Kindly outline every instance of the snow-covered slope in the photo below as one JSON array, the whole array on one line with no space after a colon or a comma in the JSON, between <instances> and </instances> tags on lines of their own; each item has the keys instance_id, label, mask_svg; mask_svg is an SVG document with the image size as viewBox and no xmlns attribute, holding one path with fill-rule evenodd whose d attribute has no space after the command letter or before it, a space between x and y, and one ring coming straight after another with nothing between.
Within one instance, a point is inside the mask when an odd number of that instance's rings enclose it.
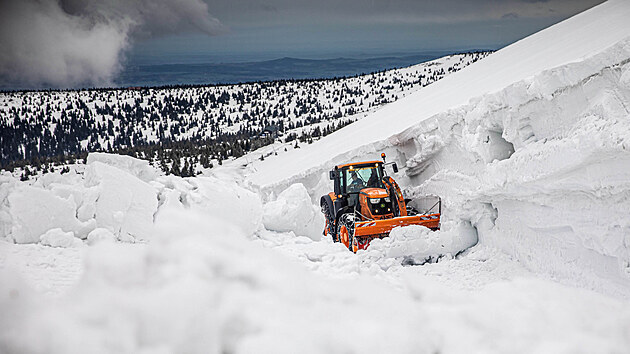
<instances>
[{"instance_id":1,"label":"snow-covered slope","mask_svg":"<svg viewBox=\"0 0 630 354\"><path fill-rule=\"evenodd\" d=\"M257 184L263 186L275 183L322 165L344 160L347 156L341 154L375 142L381 142L406 129L438 114L468 103L473 98L501 90L512 84L531 77L545 70L580 61L598 53L630 36L630 4L623 0L612 0L562 22L513 44L417 93L406 97L386 106L377 112L348 128L343 129L313 144L298 151L292 151L287 155L256 167L257 171L249 178Z\"/></svg>"},{"instance_id":2,"label":"snow-covered slope","mask_svg":"<svg viewBox=\"0 0 630 354\"><path fill-rule=\"evenodd\" d=\"M276 193L295 182L301 182L311 191L314 202L330 188L326 172L334 163L377 158L382 150L406 168L398 177L410 195L432 194L442 196L444 203L444 228L469 222L476 230L481 244L500 248L537 272L548 274L561 280L612 293L630 296L630 219L626 212L630 207L630 47L630 3L626 1L610 1L512 45L422 91L387 106L372 115L313 144L257 164L249 179L263 189Z\"/></svg>"}]
</instances>

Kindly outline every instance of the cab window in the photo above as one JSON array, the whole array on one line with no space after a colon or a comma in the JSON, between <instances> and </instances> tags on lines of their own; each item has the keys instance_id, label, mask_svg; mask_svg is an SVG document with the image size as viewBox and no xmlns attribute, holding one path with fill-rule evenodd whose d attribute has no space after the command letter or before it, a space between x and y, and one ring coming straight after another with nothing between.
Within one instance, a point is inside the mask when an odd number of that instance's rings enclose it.
<instances>
[{"instance_id":1,"label":"cab window","mask_svg":"<svg viewBox=\"0 0 630 354\"><path fill-rule=\"evenodd\" d=\"M375 164L370 166L352 167L344 170L343 180L344 188L348 193L357 192L364 188L383 188L382 181L382 174L380 169Z\"/></svg>"}]
</instances>

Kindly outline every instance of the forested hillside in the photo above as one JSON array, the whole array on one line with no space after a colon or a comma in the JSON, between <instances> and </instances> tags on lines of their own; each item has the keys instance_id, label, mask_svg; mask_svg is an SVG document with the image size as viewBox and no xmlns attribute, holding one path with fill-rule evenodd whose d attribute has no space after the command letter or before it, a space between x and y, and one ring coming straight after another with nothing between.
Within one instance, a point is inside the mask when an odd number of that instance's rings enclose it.
<instances>
[{"instance_id":1,"label":"forested hillside","mask_svg":"<svg viewBox=\"0 0 630 354\"><path fill-rule=\"evenodd\" d=\"M362 117L364 113L400 98L472 63L487 56L489 52L477 52L449 56L430 62L408 67L353 77L322 80L289 80L228 85L147 88L133 87L122 89L95 89L72 91L33 91L5 92L0 94L0 124L1 168L10 171L24 167L22 174L24 178L38 170L46 172L62 164L85 158L88 152L100 151L126 154L148 160L165 172L185 176L195 175L200 168L208 168L231 157L237 157L279 139L285 142L295 141L295 147L326 135Z\"/></svg>"}]
</instances>

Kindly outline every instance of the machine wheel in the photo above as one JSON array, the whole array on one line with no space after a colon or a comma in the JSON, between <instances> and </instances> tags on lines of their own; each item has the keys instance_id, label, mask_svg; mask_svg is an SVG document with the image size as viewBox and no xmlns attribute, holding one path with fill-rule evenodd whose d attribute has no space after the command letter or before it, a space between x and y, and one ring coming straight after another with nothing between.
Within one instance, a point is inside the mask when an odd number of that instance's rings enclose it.
<instances>
[{"instance_id":1,"label":"machine wheel","mask_svg":"<svg viewBox=\"0 0 630 354\"><path fill-rule=\"evenodd\" d=\"M325 231L326 235L330 235L332 238L334 243L335 242L339 242L338 233L335 228L334 221L331 215L328 204L326 203L322 203L322 213L323 213L326 220Z\"/></svg>"},{"instance_id":2,"label":"machine wheel","mask_svg":"<svg viewBox=\"0 0 630 354\"><path fill-rule=\"evenodd\" d=\"M354 226L355 224L354 215L350 214L345 214L340 217L339 222L338 232L337 232L340 242L341 242L348 247L348 249L356 253L358 249L358 245L354 237Z\"/></svg>"},{"instance_id":3,"label":"machine wheel","mask_svg":"<svg viewBox=\"0 0 630 354\"><path fill-rule=\"evenodd\" d=\"M353 235L351 239L351 245L350 250L354 252L352 253L356 253L359 249L358 242L357 238Z\"/></svg>"}]
</instances>

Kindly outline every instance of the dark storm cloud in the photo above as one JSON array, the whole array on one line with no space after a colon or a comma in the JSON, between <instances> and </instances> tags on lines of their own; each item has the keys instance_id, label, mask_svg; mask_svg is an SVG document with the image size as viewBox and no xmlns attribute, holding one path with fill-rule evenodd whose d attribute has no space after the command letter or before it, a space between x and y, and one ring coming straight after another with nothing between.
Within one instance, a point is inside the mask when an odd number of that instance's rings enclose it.
<instances>
[{"instance_id":1,"label":"dark storm cloud","mask_svg":"<svg viewBox=\"0 0 630 354\"><path fill-rule=\"evenodd\" d=\"M351 22L399 23L403 22L422 23L452 23L500 19L506 14L512 13L521 18L538 18L550 16L570 16L604 1L602 0L426 0L321 0L316 1L298 0L214 0L208 2L212 12L224 22L243 25L249 24L253 25L278 24L323 23L344 21ZM275 8L274 12L264 11L268 8Z\"/></svg>"},{"instance_id":2,"label":"dark storm cloud","mask_svg":"<svg viewBox=\"0 0 630 354\"><path fill-rule=\"evenodd\" d=\"M134 38L143 38L177 33L194 32L213 34L223 31L220 22L209 14L207 4L200 0L107 0L103 1L95 0L2 0L0 6L0 84L24 87L36 87L41 85L64 87L85 84L103 85L109 83L120 68L121 57Z\"/></svg>"}]
</instances>

